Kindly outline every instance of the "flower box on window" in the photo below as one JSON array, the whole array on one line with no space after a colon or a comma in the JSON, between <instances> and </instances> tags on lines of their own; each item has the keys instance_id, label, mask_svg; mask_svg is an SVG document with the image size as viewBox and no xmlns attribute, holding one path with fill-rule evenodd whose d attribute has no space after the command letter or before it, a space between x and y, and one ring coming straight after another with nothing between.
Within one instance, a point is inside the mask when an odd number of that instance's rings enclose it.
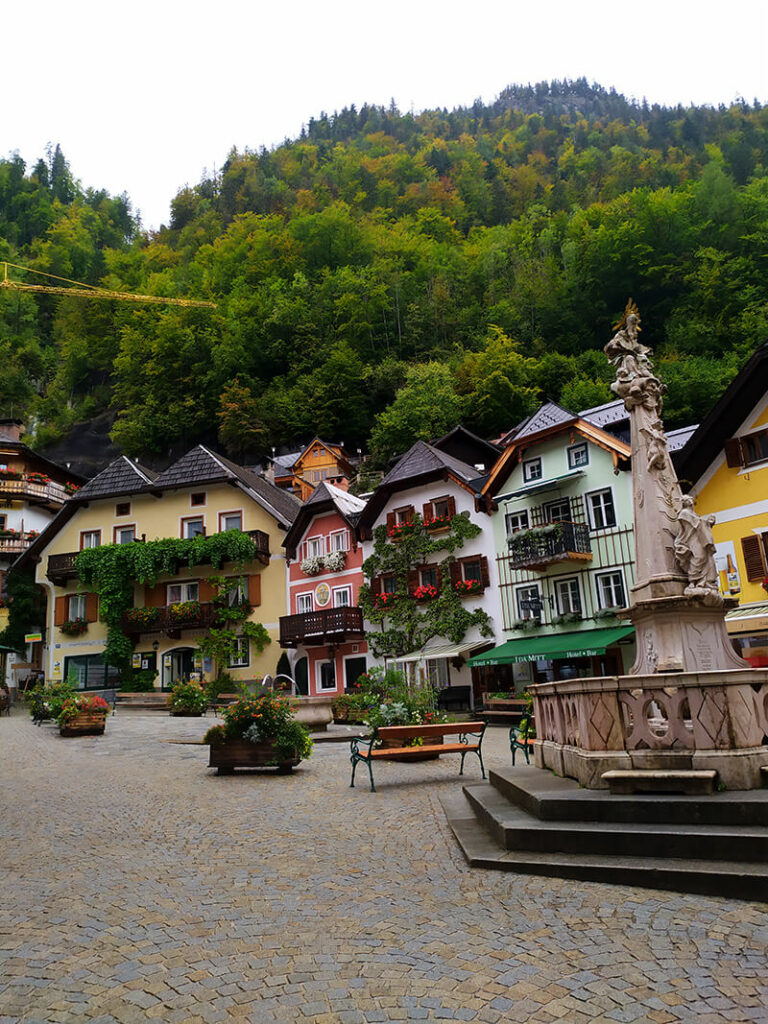
<instances>
[{"instance_id":1,"label":"flower box on window","mask_svg":"<svg viewBox=\"0 0 768 1024\"><path fill-rule=\"evenodd\" d=\"M21 472L14 470L9 469L0 469L0 480L11 480L15 481L20 480L22 476Z\"/></svg>"},{"instance_id":2,"label":"flower box on window","mask_svg":"<svg viewBox=\"0 0 768 1024\"><path fill-rule=\"evenodd\" d=\"M81 486L72 482L68 481L64 483L64 489L66 494L70 495L74 494L81 489Z\"/></svg>"},{"instance_id":3,"label":"flower box on window","mask_svg":"<svg viewBox=\"0 0 768 1024\"><path fill-rule=\"evenodd\" d=\"M461 580L457 580L454 586L456 591L461 595L466 595L477 594L483 592L484 588L483 584L481 580L473 579L471 580L463 579Z\"/></svg>"},{"instance_id":4,"label":"flower box on window","mask_svg":"<svg viewBox=\"0 0 768 1024\"><path fill-rule=\"evenodd\" d=\"M157 607L149 607L129 608L125 614L127 621L133 624L144 626L148 626L153 624L158 620L160 609Z\"/></svg>"},{"instance_id":5,"label":"flower box on window","mask_svg":"<svg viewBox=\"0 0 768 1024\"><path fill-rule=\"evenodd\" d=\"M389 528L388 535L391 539L396 540L404 536L409 536L413 534L417 528L417 523L410 521L406 522L396 523Z\"/></svg>"},{"instance_id":6,"label":"flower box on window","mask_svg":"<svg viewBox=\"0 0 768 1024\"><path fill-rule=\"evenodd\" d=\"M447 515L428 516L424 518L424 524L425 528L431 531L437 531L450 528L452 516L445 514Z\"/></svg>"},{"instance_id":7,"label":"flower box on window","mask_svg":"<svg viewBox=\"0 0 768 1024\"><path fill-rule=\"evenodd\" d=\"M381 593L374 596L374 607L381 608L391 606L395 603L399 596L397 593Z\"/></svg>"},{"instance_id":8,"label":"flower box on window","mask_svg":"<svg viewBox=\"0 0 768 1024\"><path fill-rule=\"evenodd\" d=\"M417 587L414 591L414 596L416 600L423 601L437 598L438 594L437 588L431 584L424 584Z\"/></svg>"},{"instance_id":9,"label":"flower box on window","mask_svg":"<svg viewBox=\"0 0 768 1024\"><path fill-rule=\"evenodd\" d=\"M342 550L335 550L325 557L324 562L326 569L335 572L341 571L345 567L346 561L346 551Z\"/></svg>"},{"instance_id":10,"label":"flower box on window","mask_svg":"<svg viewBox=\"0 0 768 1024\"><path fill-rule=\"evenodd\" d=\"M32 472L27 474L26 480L30 483L40 485L46 485L50 483L50 477L40 472Z\"/></svg>"},{"instance_id":11,"label":"flower box on window","mask_svg":"<svg viewBox=\"0 0 768 1024\"><path fill-rule=\"evenodd\" d=\"M325 569L325 562L323 558L319 556L311 556L302 560L300 564L301 571L306 575L311 576L319 575Z\"/></svg>"},{"instance_id":12,"label":"flower box on window","mask_svg":"<svg viewBox=\"0 0 768 1024\"><path fill-rule=\"evenodd\" d=\"M169 621L176 624L198 620L201 614L200 601L185 601L169 605L167 610Z\"/></svg>"},{"instance_id":13,"label":"flower box on window","mask_svg":"<svg viewBox=\"0 0 768 1024\"><path fill-rule=\"evenodd\" d=\"M75 636L80 635L86 631L88 624L86 619L82 618L78 618L64 621L59 627L62 633L66 635Z\"/></svg>"}]
</instances>

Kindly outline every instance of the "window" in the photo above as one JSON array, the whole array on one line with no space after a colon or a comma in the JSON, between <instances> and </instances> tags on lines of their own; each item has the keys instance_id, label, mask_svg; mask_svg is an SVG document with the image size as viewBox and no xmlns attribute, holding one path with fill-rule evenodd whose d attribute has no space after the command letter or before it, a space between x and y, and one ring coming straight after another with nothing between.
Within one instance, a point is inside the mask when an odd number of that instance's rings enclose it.
<instances>
[{"instance_id":1,"label":"window","mask_svg":"<svg viewBox=\"0 0 768 1024\"><path fill-rule=\"evenodd\" d=\"M541 614L541 598L538 584L534 584L517 588L515 595L517 611L517 615L519 619L526 619L539 618Z\"/></svg>"},{"instance_id":2,"label":"window","mask_svg":"<svg viewBox=\"0 0 768 1024\"><path fill-rule=\"evenodd\" d=\"M131 526L117 527L114 528L114 543L123 544L134 542L136 538L135 525L129 525Z\"/></svg>"},{"instance_id":3,"label":"window","mask_svg":"<svg viewBox=\"0 0 768 1024\"><path fill-rule=\"evenodd\" d=\"M248 603L249 599L248 586L248 581L243 577L228 580L231 585L227 593L228 606L232 607Z\"/></svg>"},{"instance_id":4,"label":"window","mask_svg":"<svg viewBox=\"0 0 768 1024\"><path fill-rule=\"evenodd\" d=\"M448 663L446 659L443 658L439 659L428 659L426 662L426 675L429 682L434 688L444 688L450 685L450 678L449 674Z\"/></svg>"},{"instance_id":5,"label":"window","mask_svg":"<svg viewBox=\"0 0 768 1024\"><path fill-rule=\"evenodd\" d=\"M437 588L438 584L438 571L436 566L423 568L419 572L419 582L421 586L431 586Z\"/></svg>"},{"instance_id":6,"label":"window","mask_svg":"<svg viewBox=\"0 0 768 1024\"><path fill-rule=\"evenodd\" d=\"M190 504L192 507L199 506L204 506L206 503L206 492L193 492L190 496Z\"/></svg>"},{"instance_id":7,"label":"window","mask_svg":"<svg viewBox=\"0 0 768 1024\"><path fill-rule=\"evenodd\" d=\"M555 581L555 590L558 613L562 615L572 613L581 614L581 601L578 580L574 578Z\"/></svg>"},{"instance_id":8,"label":"window","mask_svg":"<svg viewBox=\"0 0 768 1024\"><path fill-rule=\"evenodd\" d=\"M318 448L314 448L312 453L313 457L320 457L322 451Z\"/></svg>"},{"instance_id":9,"label":"window","mask_svg":"<svg viewBox=\"0 0 768 1024\"><path fill-rule=\"evenodd\" d=\"M73 621L79 619L86 619L86 594L69 595L67 608L68 620Z\"/></svg>"},{"instance_id":10,"label":"window","mask_svg":"<svg viewBox=\"0 0 768 1024\"><path fill-rule=\"evenodd\" d=\"M80 534L80 549L83 550L98 547L101 543L101 530L95 530L93 531L82 531Z\"/></svg>"},{"instance_id":11,"label":"window","mask_svg":"<svg viewBox=\"0 0 768 1024\"><path fill-rule=\"evenodd\" d=\"M130 515L131 511L131 502L122 502L116 503L115 510L115 516L125 516Z\"/></svg>"},{"instance_id":12,"label":"window","mask_svg":"<svg viewBox=\"0 0 768 1024\"><path fill-rule=\"evenodd\" d=\"M394 509L395 521L396 524L412 523L414 516L414 509L412 505L398 509Z\"/></svg>"},{"instance_id":13,"label":"window","mask_svg":"<svg viewBox=\"0 0 768 1024\"><path fill-rule=\"evenodd\" d=\"M197 536L204 535L205 531L204 519L201 515L200 517L187 517L182 519L181 526L181 534L182 538L189 539L193 538Z\"/></svg>"},{"instance_id":14,"label":"window","mask_svg":"<svg viewBox=\"0 0 768 1024\"><path fill-rule=\"evenodd\" d=\"M508 512L506 515L506 521L507 535L510 536L515 533L529 528L529 518L527 509L516 512Z\"/></svg>"},{"instance_id":15,"label":"window","mask_svg":"<svg viewBox=\"0 0 768 1024\"><path fill-rule=\"evenodd\" d=\"M199 600L199 585L197 581L190 581L186 582L167 584L167 604L173 604Z\"/></svg>"},{"instance_id":16,"label":"window","mask_svg":"<svg viewBox=\"0 0 768 1024\"><path fill-rule=\"evenodd\" d=\"M604 529L617 525L611 488L607 488L587 495L588 510L590 522L592 529Z\"/></svg>"},{"instance_id":17,"label":"window","mask_svg":"<svg viewBox=\"0 0 768 1024\"><path fill-rule=\"evenodd\" d=\"M347 607L351 606L351 587L344 587L342 588L334 588L333 593L333 607Z\"/></svg>"},{"instance_id":18,"label":"window","mask_svg":"<svg viewBox=\"0 0 768 1024\"><path fill-rule=\"evenodd\" d=\"M311 473L312 482L317 483L321 481L323 476L322 471L318 470L312 470Z\"/></svg>"},{"instance_id":19,"label":"window","mask_svg":"<svg viewBox=\"0 0 768 1024\"><path fill-rule=\"evenodd\" d=\"M478 557L462 559L460 563L462 575L462 579L469 581L474 581L482 583L483 579L481 556L476 556Z\"/></svg>"},{"instance_id":20,"label":"window","mask_svg":"<svg viewBox=\"0 0 768 1024\"><path fill-rule=\"evenodd\" d=\"M567 449L568 465L569 469L575 469L589 464L589 455L587 443L581 443L572 446Z\"/></svg>"},{"instance_id":21,"label":"window","mask_svg":"<svg viewBox=\"0 0 768 1024\"><path fill-rule=\"evenodd\" d=\"M119 670L111 666L105 665L100 654L95 654L64 657L64 663L63 678L68 680L73 677L77 681L76 685L80 689L101 689L107 687L120 687Z\"/></svg>"},{"instance_id":22,"label":"window","mask_svg":"<svg viewBox=\"0 0 768 1024\"><path fill-rule=\"evenodd\" d=\"M542 467L542 461L540 457L528 460L522 462L523 472L523 478L525 482L530 482L542 479L543 472Z\"/></svg>"},{"instance_id":23,"label":"window","mask_svg":"<svg viewBox=\"0 0 768 1024\"><path fill-rule=\"evenodd\" d=\"M306 558L320 557L323 555L323 537L314 537L309 539L305 542Z\"/></svg>"},{"instance_id":24,"label":"window","mask_svg":"<svg viewBox=\"0 0 768 1024\"><path fill-rule=\"evenodd\" d=\"M571 522L571 515L570 500L567 498L562 498L557 500L546 503L542 506L545 522L550 523Z\"/></svg>"},{"instance_id":25,"label":"window","mask_svg":"<svg viewBox=\"0 0 768 1024\"><path fill-rule=\"evenodd\" d=\"M381 592L387 594L391 594L396 592L396 577L392 574L382 576L381 581Z\"/></svg>"},{"instance_id":26,"label":"window","mask_svg":"<svg viewBox=\"0 0 768 1024\"><path fill-rule=\"evenodd\" d=\"M296 604L297 614L305 614L313 611L313 597L312 593L303 593L296 596Z\"/></svg>"},{"instance_id":27,"label":"window","mask_svg":"<svg viewBox=\"0 0 768 1024\"><path fill-rule=\"evenodd\" d=\"M4 515L0 515L0 530L6 530L7 516L3 514Z\"/></svg>"},{"instance_id":28,"label":"window","mask_svg":"<svg viewBox=\"0 0 768 1024\"><path fill-rule=\"evenodd\" d=\"M614 571L596 574L595 579L597 595L597 601L599 609L624 607L626 604L623 577L621 571Z\"/></svg>"},{"instance_id":29,"label":"window","mask_svg":"<svg viewBox=\"0 0 768 1024\"><path fill-rule=\"evenodd\" d=\"M249 665L250 645L247 637L238 637L234 640L228 664L229 668L247 667Z\"/></svg>"},{"instance_id":30,"label":"window","mask_svg":"<svg viewBox=\"0 0 768 1024\"><path fill-rule=\"evenodd\" d=\"M229 530L242 530L242 521L243 515L242 511L221 513L219 519L219 527L221 533Z\"/></svg>"},{"instance_id":31,"label":"window","mask_svg":"<svg viewBox=\"0 0 768 1024\"><path fill-rule=\"evenodd\" d=\"M335 663L331 661L319 663L319 690L335 690L336 686Z\"/></svg>"},{"instance_id":32,"label":"window","mask_svg":"<svg viewBox=\"0 0 768 1024\"><path fill-rule=\"evenodd\" d=\"M349 549L348 531L343 530L334 532L329 535L329 547L330 551L348 551Z\"/></svg>"}]
</instances>

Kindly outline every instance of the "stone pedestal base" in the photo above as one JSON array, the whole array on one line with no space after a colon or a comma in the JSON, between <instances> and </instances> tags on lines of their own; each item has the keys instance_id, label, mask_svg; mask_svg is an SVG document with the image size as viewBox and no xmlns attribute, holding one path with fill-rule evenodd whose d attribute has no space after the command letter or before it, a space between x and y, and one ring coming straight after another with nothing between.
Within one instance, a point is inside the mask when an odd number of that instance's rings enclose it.
<instances>
[{"instance_id":1,"label":"stone pedestal base","mask_svg":"<svg viewBox=\"0 0 768 1024\"><path fill-rule=\"evenodd\" d=\"M679 672L708 672L750 668L749 664L736 654L726 630L722 601L710 607L697 598L680 596L667 596L637 603L629 610L629 616L636 630L637 654L635 663L630 671L630 675L649 675Z\"/></svg>"}]
</instances>

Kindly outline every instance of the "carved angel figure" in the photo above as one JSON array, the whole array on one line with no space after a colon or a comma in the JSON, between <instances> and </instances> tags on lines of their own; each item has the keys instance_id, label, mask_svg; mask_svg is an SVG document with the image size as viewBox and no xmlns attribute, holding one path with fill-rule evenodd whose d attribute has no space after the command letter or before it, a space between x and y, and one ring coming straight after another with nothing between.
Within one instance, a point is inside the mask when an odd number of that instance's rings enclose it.
<instances>
[{"instance_id":1,"label":"carved angel figure","mask_svg":"<svg viewBox=\"0 0 768 1024\"><path fill-rule=\"evenodd\" d=\"M715 516L711 515L700 517L693 510L693 500L687 495L682 497L682 506L678 516L679 530L674 546L675 557L682 571L687 575L690 584L685 593L696 592L718 592L717 573L714 559L715 545L712 534L712 528L715 524Z\"/></svg>"},{"instance_id":2,"label":"carved angel figure","mask_svg":"<svg viewBox=\"0 0 768 1024\"><path fill-rule=\"evenodd\" d=\"M624 399L628 410L637 405L642 405L646 408L661 411L661 396L663 389L661 383L654 375L649 356L651 349L639 343L640 320L631 299L624 317L615 335L605 346L604 351L610 361L617 369L617 379L611 386L612 391Z\"/></svg>"},{"instance_id":3,"label":"carved angel figure","mask_svg":"<svg viewBox=\"0 0 768 1024\"><path fill-rule=\"evenodd\" d=\"M646 435L648 456L647 465L648 470L656 469L661 470L665 468L667 460L667 440L662 421L657 418L652 424L643 426L639 429Z\"/></svg>"}]
</instances>

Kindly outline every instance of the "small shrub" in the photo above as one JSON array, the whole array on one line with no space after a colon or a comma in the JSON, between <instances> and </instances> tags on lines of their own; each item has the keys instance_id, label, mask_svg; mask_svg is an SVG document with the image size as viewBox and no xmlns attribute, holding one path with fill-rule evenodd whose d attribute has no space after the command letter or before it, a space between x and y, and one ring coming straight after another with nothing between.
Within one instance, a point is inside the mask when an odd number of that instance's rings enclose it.
<instances>
[{"instance_id":1,"label":"small shrub","mask_svg":"<svg viewBox=\"0 0 768 1024\"><path fill-rule=\"evenodd\" d=\"M189 681L180 681L173 686L168 696L167 701L170 710L175 712L196 713L202 713L206 711L208 704L208 698L206 692L200 684Z\"/></svg>"}]
</instances>

